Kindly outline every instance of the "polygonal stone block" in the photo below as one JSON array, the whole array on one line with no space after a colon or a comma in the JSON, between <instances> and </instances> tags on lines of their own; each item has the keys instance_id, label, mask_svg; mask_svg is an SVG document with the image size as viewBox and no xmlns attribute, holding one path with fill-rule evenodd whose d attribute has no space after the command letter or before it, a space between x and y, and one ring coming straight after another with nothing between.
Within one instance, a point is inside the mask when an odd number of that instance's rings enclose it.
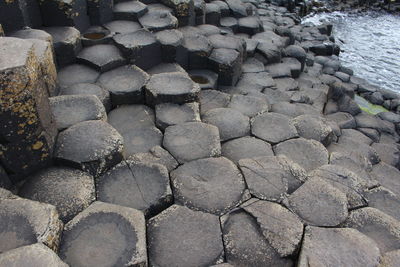
<instances>
[{"instance_id":1,"label":"polygonal stone block","mask_svg":"<svg viewBox=\"0 0 400 267\"><path fill-rule=\"evenodd\" d=\"M72 220L64 227L63 237L60 246L60 256L68 265L74 266L147 266L146 241L145 219L142 212L131 208L96 201ZM96 255L95 257L88 255Z\"/></svg>"},{"instance_id":2,"label":"polygonal stone block","mask_svg":"<svg viewBox=\"0 0 400 267\"><path fill-rule=\"evenodd\" d=\"M153 106L157 104L170 102L180 104L197 101L200 90L199 86L191 80L189 76L183 73L177 72L171 73L164 73L152 75L149 81L145 86L146 94L146 101L148 104Z\"/></svg>"},{"instance_id":3,"label":"polygonal stone block","mask_svg":"<svg viewBox=\"0 0 400 267\"><path fill-rule=\"evenodd\" d=\"M113 8L114 19L119 20L127 20L138 21L139 18L148 12L148 9L146 5L139 1L125 1L117 3L116 3Z\"/></svg>"},{"instance_id":4,"label":"polygonal stone block","mask_svg":"<svg viewBox=\"0 0 400 267\"><path fill-rule=\"evenodd\" d=\"M115 20L105 24L104 27L110 31L111 33L122 34L131 33L136 31L142 28L140 24L137 22L130 21L124 20Z\"/></svg>"},{"instance_id":5,"label":"polygonal stone block","mask_svg":"<svg viewBox=\"0 0 400 267\"><path fill-rule=\"evenodd\" d=\"M189 25L194 25L195 20L194 1L192 0L162 0L161 2L167 6L173 9L174 13L177 18L179 22L179 27L181 27Z\"/></svg>"},{"instance_id":6,"label":"polygonal stone block","mask_svg":"<svg viewBox=\"0 0 400 267\"><path fill-rule=\"evenodd\" d=\"M87 0L87 9L90 20L91 25L101 25L111 21L113 18L113 1L111 0Z\"/></svg>"},{"instance_id":7,"label":"polygonal stone block","mask_svg":"<svg viewBox=\"0 0 400 267\"><path fill-rule=\"evenodd\" d=\"M87 66L79 64L74 64L65 67L61 69L58 73L58 81L61 88L68 87L76 84L83 83L95 83L98 78L100 74L100 73L93 69Z\"/></svg>"},{"instance_id":8,"label":"polygonal stone block","mask_svg":"<svg viewBox=\"0 0 400 267\"><path fill-rule=\"evenodd\" d=\"M143 69L146 70L157 65L161 62L161 45L157 40L154 34L147 30L143 29L131 33L123 34L118 34L113 37L116 44L120 49L123 53L125 57L129 59L132 64L134 64Z\"/></svg>"},{"instance_id":9,"label":"polygonal stone block","mask_svg":"<svg viewBox=\"0 0 400 267\"><path fill-rule=\"evenodd\" d=\"M87 47L94 45L107 44L111 44L112 42L112 35L110 31L104 27L100 26L92 26L82 33L81 38L82 46Z\"/></svg>"},{"instance_id":10,"label":"polygonal stone block","mask_svg":"<svg viewBox=\"0 0 400 267\"><path fill-rule=\"evenodd\" d=\"M183 123L188 122L200 121L199 106L195 101L191 103L182 104L182 105L170 103L159 104L155 106L156 118L156 124L160 129L165 130L169 126Z\"/></svg>"},{"instance_id":11,"label":"polygonal stone block","mask_svg":"<svg viewBox=\"0 0 400 267\"><path fill-rule=\"evenodd\" d=\"M0 1L0 23L4 29L5 33L10 33L14 31L19 30L27 26L30 27L40 27L42 24L42 18L40 12L38 3L36 1L22 0L14 0L10 1Z\"/></svg>"},{"instance_id":12,"label":"polygonal stone block","mask_svg":"<svg viewBox=\"0 0 400 267\"><path fill-rule=\"evenodd\" d=\"M208 59L207 59L211 52L212 47L209 41L205 36L197 34L187 34L189 35L184 35L183 46L188 52L188 69L196 69L207 68Z\"/></svg>"},{"instance_id":13,"label":"polygonal stone block","mask_svg":"<svg viewBox=\"0 0 400 267\"><path fill-rule=\"evenodd\" d=\"M170 12L158 10L151 10L140 18L139 19L140 24L144 27L143 28L147 29L153 32L156 32L168 29L173 29L178 27L178 22L177 18L170 13Z\"/></svg>"},{"instance_id":14,"label":"polygonal stone block","mask_svg":"<svg viewBox=\"0 0 400 267\"><path fill-rule=\"evenodd\" d=\"M114 45L104 44L99 44L101 45L96 45L85 48L77 55L77 61L80 63L85 64L95 69L100 72L105 72L118 67L124 65L125 61L124 57L122 56L120 51Z\"/></svg>"},{"instance_id":15,"label":"polygonal stone block","mask_svg":"<svg viewBox=\"0 0 400 267\"><path fill-rule=\"evenodd\" d=\"M242 72L241 66L242 62L242 58L240 57L240 53L232 49L219 48L213 50L209 58L210 67L218 74L218 81L220 85L235 85L239 78Z\"/></svg>"},{"instance_id":16,"label":"polygonal stone block","mask_svg":"<svg viewBox=\"0 0 400 267\"><path fill-rule=\"evenodd\" d=\"M157 40L161 43L162 56L163 62L176 62L182 66L186 67L188 63L188 54L187 50L183 48L183 35L180 31L176 30L165 30L156 33Z\"/></svg>"}]
</instances>

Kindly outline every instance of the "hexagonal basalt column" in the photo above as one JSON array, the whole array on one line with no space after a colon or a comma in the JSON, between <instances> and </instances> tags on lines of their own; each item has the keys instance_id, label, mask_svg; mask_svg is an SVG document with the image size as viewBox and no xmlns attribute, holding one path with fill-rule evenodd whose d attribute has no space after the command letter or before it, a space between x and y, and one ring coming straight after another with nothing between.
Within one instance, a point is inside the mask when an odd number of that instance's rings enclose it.
<instances>
[{"instance_id":1,"label":"hexagonal basalt column","mask_svg":"<svg viewBox=\"0 0 400 267\"><path fill-rule=\"evenodd\" d=\"M242 57L241 59L240 53L235 50L231 49L220 48L218 49L214 49L211 54L209 58L209 62L213 70L219 74L218 80L220 85L235 85L239 78L242 72L241 66L242 62Z\"/></svg>"},{"instance_id":2,"label":"hexagonal basalt column","mask_svg":"<svg viewBox=\"0 0 400 267\"><path fill-rule=\"evenodd\" d=\"M90 21L92 25L101 25L106 23L112 20L113 18L113 10L112 12L113 4L113 0L87 0L87 4L88 14L90 18Z\"/></svg>"},{"instance_id":3,"label":"hexagonal basalt column","mask_svg":"<svg viewBox=\"0 0 400 267\"><path fill-rule=\"evenodd\" d=\"M183 44L184 48L188 51L188 69L197 69L206 68L208 63L207 59L211 52L212 47L209 41L205 36L198 34L188 34L184 35L184 39Z\"/></svg>"},{"instance_id":4,"label":"hexagonal basalt column","mask_svg":"<svg viewBox=\"0 0 400 267\"><path fill-rule=\"evenodd\" d=\"M114 40L123 53L130 61L132 63L145 70L155 66L161 63L161 47L160 43L156 39L155 35L147 30L143 29L131 33L123 34L118 34L114 36Z\"/></svg>"},{"instance_id":5,"label":"hexagonal basalt column","mask_svg":"<svg viewBox=\"0 0 400 267\"><path fill-rule=\"evenodd\" d=\"M103 44L99 44L101 45L97 45L85 48L78 54L77 59L78 62L85 64L101 72L104 72L115 68L121 66L126 62L120 51L113 45Z\"/></svg>"},{"instance_id":6,"label":"hexagonal basalt column","mask_svg":"<svg viewBox=\"0 0 400 267\"><path fill-rule=\"evenodd\" d=\"M125 1L115 4L115 5L113 9L114 17L114 19L119 20L127 20L138 21L139 18L148 12L148 9L146 5L139 1Z\"/></svg>"},{"instance_id":7,"label":"hexagonal basalt column","mask_svg":"<svg viewBox=\"0 0 400 267\"><path fill-rule=\"evenodd\" d=\"M4 28L4 32L9 33L21 29L26 26L33 27L40 27L42 24L42 20L38 4L36 1L22 0L9 0L5 1L0 1L0 23Z\"/></svg>"},{"instance_id":8,"label":"hexagonal basalt column","mask_svg":"<svg viewBox=\"0 0 400 267\"><path fill-rule=\"evenodd\" d=\"M173 29L178 27L178 21L176 17L174 16L169 12L161 10L152 10L140 18L139 19L140 24L145 28L151 31L155 32L167 29Z\"/></svg>"},{"instance_id":9,"label":"hexagonal basalt column","mask_svg":"<svg viewBox=\"0 0 400 267\"><path fill-rule=\"evenodd\" d=\"M188 63L188 54L187 50L183 46L183 35L180 31L176 30L165 30L156 33L156 37L161 44L162 58L164 62L178 62L181 66L186 67Z\"/></svg>"},{"instance_id":10,"label":"hexagonal basalt column","mask_svg":"<svg viewBox=\"0 0 400 267\"><path fill-rule=\"evenodd\" d=\"M170 102L180 104L197 101L200 90L199 86L191 80L189 76L183 73L175 72L171 73L166 73L156 74L151 77L149 81L145 86L146 92L146 102L153 106L157 104Z\"/></svg>"},{"instance_id":11,"label":"hexagonal basalt column","mask_svg":"<svg viewBox=\"0 0 400 267\"><path fill-rule=\"evenodd\" d=\"M0 96L0 142L2 145L0 155L0 161L4 167L9 173L11 179L15 181L21 178L25 175L38 169L49 163L56 133L54 118L52 117L48 100L48 92L44 81L39 78L42 74L40 63L35 52L35 46L31 41L14 38L5 37L0 39L0 46L2 49L0 52L0 83L1 85Z\"/></svg>"},{"instance_id":12,"label":"hexagonal basalt column","mask_svg":"<svg viewBox=\"0 0 400 267\"><path fill-rule=\"evenodd\" d=\"M194 1L192 0L161 0L162 3L172 8L179 22L179 27L185 26L188 25L194 25L195 21Z\"/></svg>"},{"instance_id":13,"label":"hexagonal basalt column","mask_svg":"<svg viewBox=\"0 0 400 267\"><path fill-rule=\"evenodd\" d=\"M73 26L82 31L86 30L90 25L89 17L88 16L86 0L77 0L73 1L59 0L43 0L38 2L39 3L43 21L43 25L48 26Z\"/></svg>"},{"instance_id":14,"label":"hexagonal basalt column","mask_svg":"<svg viewBox=\"0 0 400 267\"><path fill-rule=\"evenodd\" d=\"M147 266L146 241L145 219L142 212L134 209L100 202L95 202L66 225L63 234L63 238L60 245L60 257L71 266Z\"/></svg>"}]
</instances>

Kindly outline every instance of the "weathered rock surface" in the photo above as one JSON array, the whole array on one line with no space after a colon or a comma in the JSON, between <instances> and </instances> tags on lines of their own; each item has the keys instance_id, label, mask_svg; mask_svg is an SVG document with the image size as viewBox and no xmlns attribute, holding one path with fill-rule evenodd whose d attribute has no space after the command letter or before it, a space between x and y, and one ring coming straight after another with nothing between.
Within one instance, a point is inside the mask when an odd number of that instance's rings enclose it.
<instances>
[{"instance_id":1,"label":"weathered rock surface","mask_svg":"<svg viewBox=\"0 0 400 267\"><path fill-rule=\"evenodd\" d=\"M148 221L147 227L149 260L151 266L209 266L214 264L222 258L224 249L222 244L220 224L217 216L204 212L191 210L183 206L174 205Z\"/></svg>"},{"instance_id":2,"label":"weathered rock surface","mask_svg":"<svg viewBox=\"0 0 400 267\"><path fill-rule=\"evenodd\" d=\"M317 116L307 115L300 115L292 120L293 125L295 126L299 135L300 136L306 139L312 139L322 143L324 146L328 146L333 140L335 135L332 129L329 125L327 121L321 117Z\"/></svg>"},{"instance_id":3,"label":"weathered rock surface","mask_svg":"<svg viewBox=\"0 0 400 267\"><path fill-rule=\"evenodd\" d=\"M160 104L155 106L156 118L156 125L163 130L164 130L169 126L183 123L187 122L191 122L200 121L199 106L195 101L191 103L181 104L183 105L168 103Z\"/></svg>"},{"instance_id":4,"label":"weathered rock surface","mask_svg":"<svg viewBox=\"0 0 400 267\"><path fill-rule=\"evenodd\" d=\"M209 158L196 160L186 163L179 167L171 173L171 180L174 192L175 202L189 207L193 209L220 215L228 211L239 204L242 200L245 189L245 183L239 170L232 162L225 158Z\"/></svg>"},{"instance_id":5,"label":"weathered rock surface","mask_svg":"<svg viewBox=\"0 0 400 267\"><path fill-rule=\"evenodd\" d=\"M68 264L72 266L147 266L146 241L145 220L142 212L134 209L105 203L97 201L95 202L69 222L65 227L62 240L60 246L60 257Z\"/></svg>"},{"instance_id":6,"label":"weathered rock surface","mask_svg":"<svg viewBox=\"0 0 400 267\"><path fill-rule=\"evenodd\" d=\"M398 220L400 220L400 209L399 211L398 207L400 204L400 198L390 191L384 187L379 186L381 187L374 188L366 192L365 193L365 197L368 201L368 206L374 208L375 208L389 215Z\"/></svg>"},{"instance_id":7,"label":"weathered rock surface","mask_svg":"<svg viewBox=\"0 0 400 267\"><path fill-rule=\"evenodd\" d=\"M128 159L132 160L136 162L147 163L155 163L163 165L169 170L167 171L171 171L174 169L178 166L178 163L174 157L167 151L161 147L159 146L155 146L151 148L149 152L145 153L138 153L134 154L128 158Z\"/></svg>"}]
</instances>

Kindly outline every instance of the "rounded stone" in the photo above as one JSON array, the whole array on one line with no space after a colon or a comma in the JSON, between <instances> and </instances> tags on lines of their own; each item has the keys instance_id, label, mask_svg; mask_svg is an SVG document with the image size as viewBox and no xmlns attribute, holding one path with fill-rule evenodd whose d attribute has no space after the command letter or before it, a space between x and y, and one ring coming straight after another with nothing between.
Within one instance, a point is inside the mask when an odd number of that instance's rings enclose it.
<instances>
[{"instance_id":1,"label":"rounded stone","mask_svg":"<svg viewBox=\"0 0 400 267\"><path fill-rule=\"evenodd\" d=\"M306 171L310 171L328 163L328 152L324 146L320 143L314 140L308 140L303 138L294 139L285 141L279 144L274 147L274 151L276 155L284 155L298 164L303 167Z\"/></svg>"},{"instance_id":2,"label":"rounded stone","mask_svg":"<svg viewBox=\"0 0 400 267\"><path fill-rule=\"evenodd\" d=\"M89 83L78 83L68 87L64 87L60 89L59 95L93 95L97 96L104 106L107 112L108 111L109 111L111 107L110 93L106 90L100 86L95 84Z\"/></svg>"},{"instance_id":3,"label":"rounded stone","mask_svg":"<svg viewBox=\"0 0 400 267\"><path fill-rule=\"evenodd\" d=\"M128 160L119 164L97 179L96 183L97 195L97 199L100 201L114 204L137 209L142 211L147 218L158 213L169 206L172 202L172 193L169 184L169 178L168 171L165 166L158 164L139 162L132 160Z\"/></svg>"},{"instance_id":4,"label":"rounded stone","mask_svg":"<svg viewBox=\"0 0 400 267\"><path fill-rule=\"evenodd\" d=\"M163 146L175 157L178 162L182 163L203 158L219 156L221 152L220 140L218 130L215 126L200 122L187 122L166 128L163 142Z\"/></svg>"},{"instance_id":5,"label":"rounded stone","mask_svg":"<svg viewBox=\"0 0 400 267\"><path fill-rule=\"evenodd\" d=\"M101 121L86 121L74 125L59 134L55 148L55 157L57 161L62 162L73 167L81 169L90 173L96 177L110 167L121 161L123 148L123 138L112 126L105 122Z\"/></svg>"},{"instance_id":6,"label":"rounded stone","mask_svg":"<svg viewBox=\"0 0 400 267\"><path fill-rule=\"evenodd\" d=\"M346 220L348 213L347 207L348 205L346 195L342 192L321 179L315 178L307 181L288 197L288 203L291 210L293 211L306 222L310 225L321 226L337 226Z\"/></svg>"},{"instance_id":7,"label":"rounded stone","mask_svg":"<svg viewBox=\"0 0 400 267\"><path fill-rule=\"evenodd\" d=\"M171 172L171 180L174 192L175 202L189 207L193 209L220 215L228 211L238 205L242 201L245 190L245 182L238 168L232 162L225 158L209 158L196 160L186 163L175 170Z\"/></svg>"},{"instance_id":8,"label":"rounded stone","mask_svg":"<svg viewBox=\"0 0 400 267\"><path fill-rule=\"evenodd\" d=\"M144 103L144 97L143 88L149 78L149 75L138 67L131 65L126 65L110 71L104 73L99 77L98 82L102 87L106 89L110 92L112 105L133 104Z\"/></svg>"},{"instance_id":9,"label":"rounded stone","mask_svg":"<svg viewBox=\"0 0 400 267\"><path fill-rule=\"evenodd\" d=\"M217 108L206 111L202 118L204 122L214 125L218 127L220 135L221 141L224 141L239 137L245 136L250 134L250 125L249 118L238 111L234 109L230 108Z\"/></svg>"},{"instance_id":10,"label":"rounded stone","mask_svg":"<svg viewBox=\"0 0 400 267\"><path fill-rule=\"evenodd\" d=\"M322 143L324 146L328 146L334 139L335 135L332 129L329 125L326 120L321 117L317 116L309 115L300 115L292 120L293 125L295 126L299 135L300 136L307 139L312 139Z\"/></svg>"},{"instance_id":11,"label":"rounded stone","mask_svg":"<svg viewBox=\"0 0 400 267\"><path fill-rule=\"evenodd\" d=\"M389 215L398 220L400 220L400 210L397 208L400 204L400 198L393 193L389 190L384 187L380 186L375 188L374 188L366 192L365 193L365 198L366 198L368 202L368 206L371 207L375 208Z\"/></svg>"},{"instance_id":12,"label":"rounded stone","mask_svg":"<svg viewBox=\"0 0 400 267\"><path fill-rule=\"evenodd\" d=\"M98 98L93 95L65 95L61 96L50 97L49 100L51 110L55 119L58 130L62 130L71 126L77 123L90 120L101 120L106 121L107 119L105 108Z\"/></svg>"},{"instance_id":13,"label":"rounded stone","mask_svg":"<svg viewBox=\"0 0 400 267\"><path fill-rule=\"evenodd\" d=\"M143 213L135 209L99 202L95 202L78 215L65 226L59 252L60 258L71 266L105 266L147 266L146 244L145 221Z\"/></svg>"},{"instance_id":14,"label":"rounded stone","mask_svg":"<svg viewBox=\"0 0 400 267\"><path fill-rule=\"evenodd\" d=\"M252 158L256 157L269 156L274 156L271 145L264 141L254 137L246 136L247 137L242 137L225 142L222 146L222 155L237 164L240 159Z\"/></svg>"},{"instance_id":15,"label":"rounded stone","mask_svg":"<svg viewBox=\"0 0 400 267\"><path fill-rule=\"evenodd\" d=\"M129 157L128 159L136 162L145 163L155 163L163 165L169 170L167 171L171 171L174 169L179 165L175 158L167 151L160 146L153 146L155 147L151 148L149 152L143 153L137 153Z\"/></svg>"},{"instance_id":16,"label":"rounded stone","mask_svg":"<svg viewBox=\"0 0 400 267\"><path fill-rule=\"evenodd\" d=\"M290 118L285 115L277 113L264 113L259 115L252 119L251 124L251 131L255 136L268 142L274 144L282 142L286 140L298 137L298 134L296 128L290 120Z\"/></svg>"},{"instance_id":17,"label":"rounded stone","mask_svg":"<svg viewBox=\"0 0 400 267\"><path fill-rule=\"evenodd\" d=\"M89 206L95 199L95 193L94 180L92 176L82 171L65 167L52 167L45 169L28 178L20 190L19 195L25 198L54 205L56 207L62 221L67 222L80 212Z\"/></svg>"},{"instance_id":18,"label":"rounded stone","mask_svg":"<svg viewBox=\"0 0 400 267\"><path fill-rule=\"evenodd\" d=\"M162 267L175 266L209 266L214 264L222 257L224 248L222 243L220 226L218 217L211 214L198 211L194 211L182 206L174 205L155 217L149 220L147 229L148 237L148 247L150 266L158 266Z\"/></svg>"},{"instance_id":19,"label":"rounded stone","mask_svg":"<svg viewBox=\"0 0 400 267\"><path fill-rule=\"evenodd\" d=\"M96 82L97 78L99 77L100 73L93 69L84 65L78 64L74 64L63 68L58 72L58 80L60 87L68 87L75 84L80 83L92 83Z\"/></svg>"}]
</instances>

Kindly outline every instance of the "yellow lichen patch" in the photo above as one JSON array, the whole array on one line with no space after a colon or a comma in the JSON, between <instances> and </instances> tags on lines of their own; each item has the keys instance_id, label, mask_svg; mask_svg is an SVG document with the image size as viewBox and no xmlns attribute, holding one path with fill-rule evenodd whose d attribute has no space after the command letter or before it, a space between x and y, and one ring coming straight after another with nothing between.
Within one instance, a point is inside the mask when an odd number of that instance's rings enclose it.
<instances>
[{"instance_id":1,"label":"yellow lichen patch","mask_svg":"<svg viewBox=\"0 0 400 267\"><path fill-rule=\"evenodd\" d=\"M7 4L11 4L14 3L15 0L5 0L6 5Z\"/></svg>"},{"instance_id":2,"label":"yellow lichen patch","mask_svg":"<svg viewBox=\"0 0 400 267\"><path fill-rule=\"evenodd\" d=\"M34 150L38 150L42 148L44 144L42 143L44 142L38 141L36 143L32 145L32 149Z\"/></svg>"}]
</instances>

